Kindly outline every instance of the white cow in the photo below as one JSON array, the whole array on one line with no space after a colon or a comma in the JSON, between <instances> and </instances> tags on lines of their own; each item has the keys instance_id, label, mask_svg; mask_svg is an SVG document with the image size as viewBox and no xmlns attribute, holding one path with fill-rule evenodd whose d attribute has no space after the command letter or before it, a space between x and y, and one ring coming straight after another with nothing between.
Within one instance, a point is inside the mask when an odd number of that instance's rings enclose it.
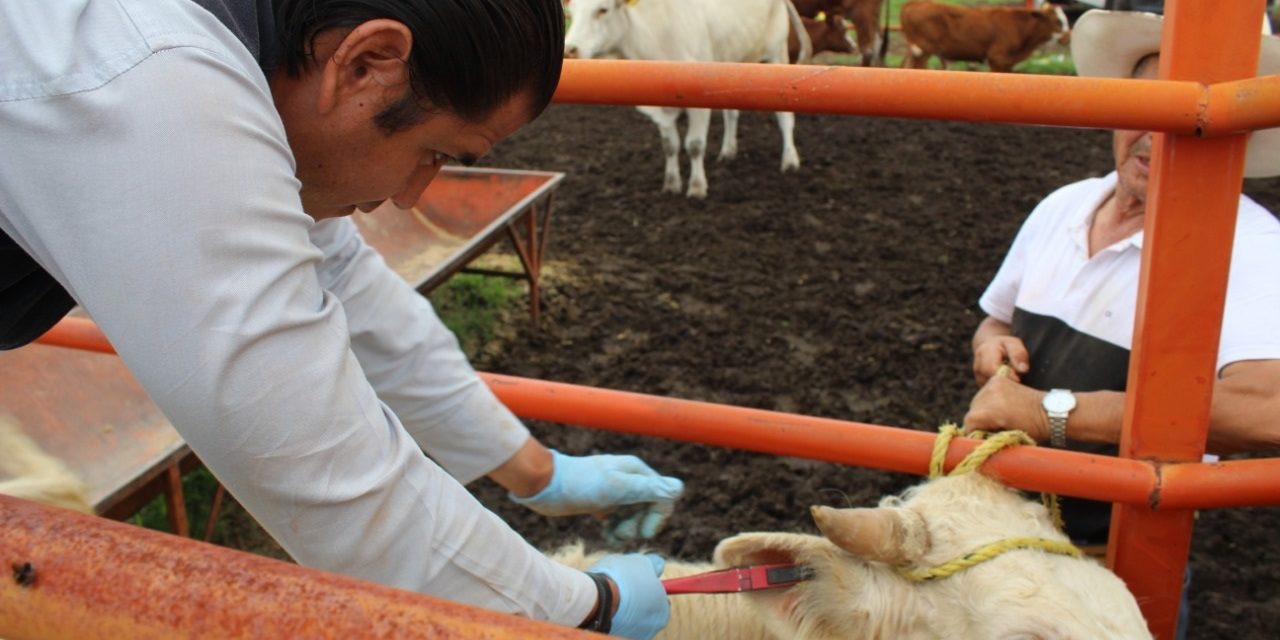
<instances>
[{"instance_id":1,"label":"white cow","mask_svg":"<svg viewBox=\"0 0 1280 640\"><path fill-rule=\"evenodd\" d=\"M630 59L721 62L750 62L789 63L787 39L792 28L802 39L800 62L808 62L812 49L805 30L790 0L573 0L565 5L572 22L566 36L565 55L573 59L612 55ZM678 193L683 189L678 157L680 145L676 122L683 108L643 106L637 108L659 126L666 163L663 191ZM711 110L689 108L685 148L690 157L691 167L687 196L706 197L707 187L704 159ZM800 161L793 139L794 113L776 113L783 140L782 171L798 168ZM737 110L724 110L724 134L719 158L725 160L737 155Z\"/></svg>"},{"instance_id":2,"label":"white cow","mask_svg":"<svg viewBox=\"0 0 1280 640\"><path fill-rule=\"evenodd\" d=\"M948 576L921 582L908 579L902 572L934 569L994 542L1033 537L1066 543L1043 506L977 472L931 480L897 497L885 498L879 508L849 509L812 508L813 516L826 537L788 533L746 533L723 540L715 549L715 565L669 562L664 577L674 577L722 567L784 562L811 566L816 577L789 588L745 594L672 596L672 621L659 637L668 640L709 640L717 637L750 640L883 639L926 640L956 639L1005 640L1038 638L1064 640L1148 639L1152 637L1132 595L1119 578L1091 558L1056 554L1036 549L1014 549ZM578 568L588 567L595 558L582 556L581 546L565 548L552 557Z\"/></svg>"}]
</instances>

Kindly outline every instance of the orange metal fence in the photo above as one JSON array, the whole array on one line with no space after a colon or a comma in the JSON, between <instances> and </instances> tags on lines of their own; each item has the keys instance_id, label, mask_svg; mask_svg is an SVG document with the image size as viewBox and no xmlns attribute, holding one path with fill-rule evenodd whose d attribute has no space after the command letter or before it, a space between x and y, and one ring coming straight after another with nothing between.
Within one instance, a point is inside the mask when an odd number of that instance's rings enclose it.
<instances>
[{"instance_id":1,"label":"orange metal fence","mask_svg":"<svg viewBox=\"0 0 1280 640\"><path fill-rule=\"evenodd\" d=\"M1218 334L1237 198L1241 183L1245 130L1280 126L1280 77L1251 79L1259 40L1232 36L1259 33L1262 3L1168 0L1160 81L1106 80L877 69L841 69L608 61L568 61L557 101L596 104L658 104L1150 130L1169 133L1156 139L1138 312L1121 450L1124 458L1091 460L1100 482L1075 484L1060 492L1118 500L1108 561L1136 594L1154 634L1172 638L1191 533L1192 507L1277 504L1276 460L1194 464L1204 448ZM701 422L698 441L743 446L732 429L757 429L769 451L818 457L904 470L923 469L928 435L868 425L822 421L821 429L800 428L806 418L663 399L622 397L600 390L490 376L489 383L524 416L654 434L640 423L653 424L667 438L687 433L692 415ZM1058 488L1068 467L1086 457L1057 451L1030 450L1002 453L992 468L1010 481L1034 488ZM836 440L874 437L878 453L841 452ZM540 626L523 630L530 637L544 637ZM1196 42L1216 42L1209 55ZM76 340L85 346L98 339L83 335ZM667 421L678 415L680 434Z\"/></svg>"},{"instance_id":2,"label":"orange metal fence","mask_svg":"<svg viewBox=\"0 0 1280 640\"><path fill-rule=\"evenodd\" d=\"M0 581L0 638L143 640L153 638L434 638L438 639L587 638L600 637L570 628L515 617L174 536L0 495L0 558L4 558L6 579Z\"/></svg>"},{"instance_id":3,"label":"orange metal fence","mask_svg":"<svg viewBox=\"0 0 1280 640\"><path fill-rule=\"evenodd\" d=\"M520 417L600 429L922 475L926 474L935 436L918 430L708 403L488 373L480 374L502 402ZM1006 451L990 460L983 469L1018 488L1161 509L1280 505L1280 490L1275 489L1275 478L1280 477L1280 459L1156 465L1146 461L1044 448L1022 448ZM38 340L43 344L114 353L108 340L89 319L72 317L65 319ZM976 447L976 440L955 440L945 460L949 470Z\"/></svg>"}]
</instances>

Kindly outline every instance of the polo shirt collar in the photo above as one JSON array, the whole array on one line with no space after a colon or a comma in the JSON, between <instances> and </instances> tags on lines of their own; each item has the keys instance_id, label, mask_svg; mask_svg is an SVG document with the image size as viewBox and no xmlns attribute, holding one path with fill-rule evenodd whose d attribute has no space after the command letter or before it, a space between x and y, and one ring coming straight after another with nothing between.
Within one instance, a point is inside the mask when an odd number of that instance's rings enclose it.
<instances>
[{"instance_id":1,"label":"polo shirt collar","mask_svg":"<svg viewBox=\"0 0 1280 640\"><path fill-rule=\"evenodd\" d=\"M1083 255L1088 255L1088 234L1095 212L1102 203L1114 193L1118 178L1117 172L1113 171L1099 179L1101 183L1100 187L1096 192L1096 196L1089 201L1084 202L1071 214L1067 224L1068 231L1073 242ZM1131 246L1141 251L1143 245L1144 231L1140 229L1131 236L1108 247L1102 251L1122 251Z\"/></svg>"}]
</instances>

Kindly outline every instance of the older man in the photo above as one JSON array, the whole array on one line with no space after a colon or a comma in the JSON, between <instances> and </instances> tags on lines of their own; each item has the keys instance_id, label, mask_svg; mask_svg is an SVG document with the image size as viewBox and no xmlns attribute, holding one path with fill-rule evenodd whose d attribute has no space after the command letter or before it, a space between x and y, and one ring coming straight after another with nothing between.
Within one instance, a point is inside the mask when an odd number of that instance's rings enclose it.
<instances>
[{"instance_id":1,"label":"older man","mask_svg":"<svg viewBox=\"0 0 1280 640\"><path fill-rule=\"evenodd\" d=\"M981 386L964 421L970 430L1025 429L1039 441L1091 452L1113 452L1120 437L1141 258L1152 134L1141 131L1116 131L1112 137L1116 171L1104 177L1086 180L1059 189L1042 202L1023 225L995 279L979 301L987 315L973 337L975 377ZM1274 329L1280 306L1280 221L1243 194L1239 206L1210 421L1208 450L1219 453L1280 448L1280 332ZM1151 14L1094 11L1081 17L1073 35L1073 55L1081 75L1156 78L1162 18ZM1063 510L1070 536L1084 544L1105 543L1109 530L1109 504L1066 499ZM1280 175L1280 129L1254 133L1248 149L1246 177ZM1267 37L1263 42L1260 74L1280 73L1280 41ZM1012 376L994 376L1005 362L1012 366Z\"/></svg>"},{"instance_id":2,"label":"older man","mask_svg":"<svg viewBox=\"0 0 1280 640\"><path fill-rule=\"evenodd\" d=\"M652 535L682 488L678 479L662 477L634 456L568 456L544 448L487 390L427 302L401 281L361 239L347 215L390 199L409 207L447 160L471 164L546 108L559 79L565 22L558 0L63 0L0 3L0 349L29 343L78 302L97 320L125 362L198 456L295 559L304 564L525 616L634 637L649 637L665 624L668 609L657 556L611 556L589 575L550 562L474 499L460 484L486 474L511 491L512 498L543 514L593 513L631 504L615 532L625 536Z\"/></svg>"}]
</instances>

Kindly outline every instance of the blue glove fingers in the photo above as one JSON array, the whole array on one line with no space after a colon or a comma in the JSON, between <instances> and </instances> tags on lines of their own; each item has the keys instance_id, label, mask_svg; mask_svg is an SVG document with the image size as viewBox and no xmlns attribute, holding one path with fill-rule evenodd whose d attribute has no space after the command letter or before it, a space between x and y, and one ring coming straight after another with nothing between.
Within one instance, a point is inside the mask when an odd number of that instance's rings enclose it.
<instances>
[{"instance_id":1,"label":"blue glove fingers","mask_svg":"<svg viewBox=\"0 0 1280 640\"><path fill-rule=\"evenodd\" d=\"M670 501L639 506L623 507L611 512L605 523L605 537L611 543L642 538L652 538L660 531L668 516L672 513L674 506Z\"/></svg>"},{"instance_id":2,"label":"blue glove fingers","mask_svg":"<svg viewBox=\"0 0 1280 640\"><path fill-rule=\"evenodd\" d=\"M672 503L683 492L683 484L679 479L662 476L637 457L628 455L602 455L582 457L567 456L552 450L555 467L552 478L547 487L533 496L522 498L511 495L512 500L545 515L565 515L608 511L621 505L652 503ZM644 528L637 525L639 533Z\"/></svg>"},{"instance_id":3,"label":"blue glove fingers","mask_svg":"<svg viewBox=\"0 0 1280 640\"><path fill-rule=\"evenodd\" d=\"M619 607L613 618L611 635L641 640L649 640L667 625L670 615L670 604L659 577L665 565L665 560L659 556L650 554L608 555L587 570L605 574L617 585L619 594Z\"/></svg>"},{"instance_id":4,"label":"blue glove fingers","mask_svg":"<svg viewBox=\"0 0 1280 640\"><path fill-rule=\"evenodd\" d=\"M667 517L670 513L670 510L663 511L656 509L648 512L644 517L641 523L639 532L641 537L646 538L652 538L660 531Z\"/></svg>"}]
</instances>

